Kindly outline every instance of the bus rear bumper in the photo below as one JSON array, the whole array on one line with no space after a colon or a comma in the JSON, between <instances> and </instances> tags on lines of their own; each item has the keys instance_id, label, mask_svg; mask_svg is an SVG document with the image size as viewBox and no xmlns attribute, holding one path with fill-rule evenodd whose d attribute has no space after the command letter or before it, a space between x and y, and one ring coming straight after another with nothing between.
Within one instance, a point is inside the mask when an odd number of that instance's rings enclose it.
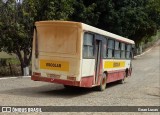
<instances>
[{"instance_id":1,"label":"bus rear bumper","mask_svg":"<svg viewBox=\"0 0 160 115\"><path fill-rule=\"evenodd\" d=\"M31 78L31 80L37 81L41 81L48 82L61 84L66 85L75 86L79 86L80 88L80 81L64 80L60 79L50 78L39 76L32 75Z\"/></svg>"}]
</instances>

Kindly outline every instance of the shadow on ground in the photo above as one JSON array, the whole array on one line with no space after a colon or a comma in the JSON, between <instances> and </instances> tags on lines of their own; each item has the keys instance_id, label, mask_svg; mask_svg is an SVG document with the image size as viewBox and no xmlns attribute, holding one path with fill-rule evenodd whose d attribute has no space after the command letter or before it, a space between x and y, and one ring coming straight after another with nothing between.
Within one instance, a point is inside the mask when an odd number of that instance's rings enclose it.
<instances>
[{"instance_id":1,"label":"shadow on ground","mask_svg":"<svg viewBox=\"0 0 160 115\"><path fill-rule=\"evenodd\" d=\"M103 93L107 91L109 89L115 86L118 86L118 83L116 82L112 83L107 84L107 88L106 90L101 92L102 91L98 91L96 87L92 88L71 88L67 89L69 88L64 88L63 85L55 84L44 85L35 87L28 87L22 88L18 88L2 91L0 91L0 94L2 94L15 95L31 97L44 98L50 97L63 98L73 98L79 96L86 95L90 93L98 92Z\"/></svg>"}]
</instances>

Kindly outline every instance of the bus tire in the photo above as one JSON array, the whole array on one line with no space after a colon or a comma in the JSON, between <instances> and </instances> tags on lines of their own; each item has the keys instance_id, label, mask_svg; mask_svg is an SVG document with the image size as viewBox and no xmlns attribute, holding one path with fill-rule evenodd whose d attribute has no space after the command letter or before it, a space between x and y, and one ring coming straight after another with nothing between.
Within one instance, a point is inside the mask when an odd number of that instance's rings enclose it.
<instances>
[{"instance_id":1,"label":"bus tire","mask_svg":"<svg viewBox=\"0 0 160 115\"><path fill-rule=\"evenodd\" d=\"M126 75L126 71L124 74L124 78L119 81L120 84L124 84L126 81L127 76Z\"/></svg>"},{"instance_id":2,"label":"bus tire","mask_svg":"<svg viewBox=\"0 0 160 115\"><path fill-rule=\"evenodd\" d=\"M107 78L105 73L104 72L100 82L100 86L98 86L98 90L100 91L104 91L106 88L106 84Z\"/></svg>"}]
</instances>

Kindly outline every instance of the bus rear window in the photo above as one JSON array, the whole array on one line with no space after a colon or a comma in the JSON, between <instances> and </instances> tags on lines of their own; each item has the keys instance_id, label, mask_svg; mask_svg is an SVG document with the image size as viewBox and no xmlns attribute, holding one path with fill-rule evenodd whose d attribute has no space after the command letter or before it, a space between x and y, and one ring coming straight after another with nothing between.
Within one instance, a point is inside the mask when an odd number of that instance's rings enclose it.
<instances>
[{"instance_id":1,"label":"bus rear window","mask_svg":"<svg viewBox=\"0 0 160 115\"><path fill-rule=\"evenodd\" d=\"M39 33L38 31L39 43L39 50L40 52L57 53L58 53L75 54L77 51L77 46L76 48L77 43L78 33L78 29L74 27L58 26L42 26L38 27L38 29Z\"/></svg>"}]
</instances>

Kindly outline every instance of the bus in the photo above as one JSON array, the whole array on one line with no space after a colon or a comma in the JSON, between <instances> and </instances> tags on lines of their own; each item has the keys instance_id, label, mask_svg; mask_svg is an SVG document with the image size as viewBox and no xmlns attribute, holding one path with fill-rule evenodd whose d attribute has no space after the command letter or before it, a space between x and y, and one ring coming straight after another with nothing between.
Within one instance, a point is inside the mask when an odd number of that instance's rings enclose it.
<instances>
[{"instance_id":1,"label":"bus","mask_svg":"<svg viewBox=\"0 0 160 115\"><path fill-rule=\"evenodd\" d=\"M105 90L107 83L118 81L124 83L127 77L131 76L132 70L132 65L131 60L133 56L132 50L133 52L134 41L106 31L97 28L80 22L66 21L39 21L35 22L35 26L33 38L32 57L32 74L31 79L35 81L41 81L62 84L66 87L76 86L79 87L84 87L88 88L97 87L101 91Z\"/></svg>"}]
</instances>

